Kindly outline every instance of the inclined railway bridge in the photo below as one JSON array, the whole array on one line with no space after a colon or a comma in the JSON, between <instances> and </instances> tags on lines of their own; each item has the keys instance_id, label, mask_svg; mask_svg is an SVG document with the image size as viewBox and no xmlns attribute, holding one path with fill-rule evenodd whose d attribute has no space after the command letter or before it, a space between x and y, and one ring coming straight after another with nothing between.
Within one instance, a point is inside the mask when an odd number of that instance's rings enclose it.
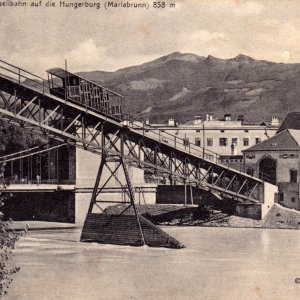
<instances>
[{"instance_id":1,"label":"inclined railway bridge","mask_svg":"<svg viewBox=\"0 0 300 300\"><path fill-rule=\"evenodd\" d=\"M119 181L120 185L128 195L128 205L133 207L136 213L133 188L129 178L127 169L128 165L155 173L169 178L170 183L180 183L188 184L243 203L264 203L267 189L267 184L261 180L218 163L217 155L207 150L189 143L175 136L155 130L141 123L132 121L130 117L122 112L124 98L117 93L65 70L58 68L48 70L48 81L16 66L0 61L0 119L68 145L69 144L100 155L101 159L88 212L88 216L92 214L95 207L101 208L101 202L108 202L100 199L102 193L111 179ZM110 176L104 180L103 171L109 172ZM122 170L125 183L118 177ZM141 229L141 222L138 216L138 224Z\"/></svg>"}]
</instances>

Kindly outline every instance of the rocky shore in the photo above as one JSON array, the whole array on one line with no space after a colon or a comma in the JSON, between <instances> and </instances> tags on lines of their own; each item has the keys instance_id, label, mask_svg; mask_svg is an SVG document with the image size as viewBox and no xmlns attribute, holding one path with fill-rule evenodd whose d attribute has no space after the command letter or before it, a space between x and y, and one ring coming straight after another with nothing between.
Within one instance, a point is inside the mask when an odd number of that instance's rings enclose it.
<instances>
[{"instance_id":1,"label":"rocky shore","mask_svg":"<svg viewBox=\"0 0 300 300\"><path fill-rule=\"evenodd\" d=\"M213 209L209 207L188 206L166 205L138 205L137 210L144 216L155 224L167 226L194 226L217 227L246 228L259 228L282 229L300 229L300 212L290 209L285 208L277 204L274 205L263 220L256 220L248 218L244 218L236 216L231 213ZM112 214L117 214L124 210L127 207L123 205L115 205L107 208L107 213ZM124 213L129 214L134 214L132 207Z\"/></svg>"}]
</instances>

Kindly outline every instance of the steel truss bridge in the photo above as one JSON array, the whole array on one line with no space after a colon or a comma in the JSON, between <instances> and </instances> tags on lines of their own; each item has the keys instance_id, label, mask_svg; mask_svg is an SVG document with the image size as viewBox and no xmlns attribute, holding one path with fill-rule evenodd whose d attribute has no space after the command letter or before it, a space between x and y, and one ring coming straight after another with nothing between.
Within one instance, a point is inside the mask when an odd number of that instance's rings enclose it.
<instances>
[{"instance_id":1,"label":"steel truss bridge","mask_svg":"<svg viewBox=\"0 0 300 300\"><path fill-rule=\"evenodd\" d=\"M86 94L82 93L73 98L67 91L59 95L53 91L62 90L62 85L58 88L53 86L55 80L48 81L13 65L0 60L0 116L2 120L64 143L73 145L101 156L100 164L89 209L90 214L95 206L100 207L100 201L101 193L111 179L117 180L126 191L129 197L129 205L134 207L134 194L126 166L133 166L168 178L172 184L179 182L210 191L223 197L227 197L243 203L263 203L265 183L261 180L218 163L217 156L213 153L190 143L187 145L185 141L175 136L152 129L141 123L133 122L129 118L118 115L107 114L107 104L103 107L99 93L106 94L106 102L112 92L101 87L103 93L97 92L98 102L97 104L90 95L87 102ZM61 69L54 69L60 72L59 78L73 76L79 80L85 80L80 77ZM109 171L110 176L101 183L104 168ZM121 182L118 171L122 169L126 184ZM95 90L95 84L91 83L90 92ZM56 74L50 70L51 75ZM69 81L65 80L64 85Z\"/></svg>"}]
</instances>

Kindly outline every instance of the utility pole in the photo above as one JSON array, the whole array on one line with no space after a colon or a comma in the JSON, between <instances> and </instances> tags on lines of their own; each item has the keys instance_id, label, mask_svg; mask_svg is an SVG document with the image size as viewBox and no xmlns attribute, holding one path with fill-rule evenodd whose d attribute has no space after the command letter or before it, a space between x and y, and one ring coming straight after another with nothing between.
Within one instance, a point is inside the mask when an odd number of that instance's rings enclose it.
<instances>
[{"instance_id":1,"label":"utility pole","mask_svg":"<svg viewBox=\"0 0 300 300\"><path fill-rule=\"evenodd\" d=\"M203 160L205 157L205 127L204 123L205 121L202 122L202 126L203 140Z\"/></svg>"}]
</instances>

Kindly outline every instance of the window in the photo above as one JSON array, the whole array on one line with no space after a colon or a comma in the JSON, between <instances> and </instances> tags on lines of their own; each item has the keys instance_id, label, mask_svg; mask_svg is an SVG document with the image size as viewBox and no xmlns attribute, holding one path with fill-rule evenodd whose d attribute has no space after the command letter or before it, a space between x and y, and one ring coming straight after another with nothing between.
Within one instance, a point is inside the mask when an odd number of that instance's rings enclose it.
<instances>
[{"instance_id":1,"label":"window","mask_svg":"<svg viewBox=\"0 0 300 300\"><path fill-rule=\"evenodd\" d=\"M261 142L261 138L256 138L255 141L256 145L257 144Z\"/></svg>"},{"instance_id":2,"label":"window","mask_svg":"<svg viewBox=\"0 0 300 300\"><path fill-rule=\"evenodd\" d=\"M245 133L246 131L246 133L250 131L248 130L244 130Z\"/></svg>"},{"instance_id":3,"label":"window","mask_svg":"<svg viewBox=\"0 0 300 300\"><path fill-rule=\"evenodd\" d=\"M220 130L221 133L224 133L226 131L224 130Z\"/></svg>"},{"instance_id":4,"label":"window","mask_svg":"<svg viewBox=\"0 0 300 300\"><path fill-rule=\"evenodd\" d=\"M244 146L249 146L249 138L244 138L243 141Z\"/></svg>"},{"instance_id":5,"label":"window","mask_svg":"<svg viewBox=\"0 0 300 300\"><path fill-rule=\"evenodd\" d=\"M207 138L207 146L213 146L213 138Z\"/></svg>"},{"instance_id":6,"label":"window","mask_svg":"<svg viewBox=\"0 0 300 300\"><path fill-rule=\"evenodd\" d=\"M295 202L295 197L291 197L291 202L295 203L293 202Z\"/></svg>"},{"instance_id":7,"label":"window","mask_svg":"<svg viewBox=\"0 0 300 300\"><path fill-rule=\"evenodd\" d=\"M282 192L281 191L278 195L278 200L280 201L284 201L284 193Z\"/></svg>"},{"instance_id":8,"label":"window","mask_svg":"<svg viewBox=\"0 0 300 300\"><path fill-rule=\"evenodd\" d=\"M201 139L199 138L195 138L195 145L199 147L201 147Z\"/></svg>"},{"instance_id":9,"label":"window","mask_svg":"<svg viewBox=\"0 0 300 300\"><path fill-rule=\"evenodd\" d=\"M220 146L227 146L227 138L220 138L219 143Z\"/></svg>"},{"instance_id":10,"label":"window","mask_svg":"<svg viewBox=\"0 0 300 300\"><path fill-rule=\"evenodd\" d=\"M200 129L196 129L196 131L198 134L201 130Z\"/></svg>"},{"instance_id":11,"label":"window","mask_svg":"<svg viewBox=\"0 0 300 300\"><path fill-rule=\"evenodd\" d=\"M294 153L290 154L285 154L287 153L283 154L280 154L279 157L285 159L289 159L287 158L294 159L292 158L297 158L300 156L297 154L292 154Z\"/></svg>"},{"instance_id":12,"label":"window","mask_svg":"<svg viewBox=\"0 0 300 300\"><path fill-rule=\"evenodd\" d=\"M237 145L238 141L238 139L236 138L232 138L232 143L233 145Z\"/></svg>"},{"instance_id":13,"label":"window","mask_svg":"<svg viewBox=\"0 0 300 300\"><path fill-rule=\"evenodd\" d=\"M297 181L297 177L298 173L297 170L291 169L290 172L290 182L292 183L296 183Z\"/></svg>"}]
</instances>

